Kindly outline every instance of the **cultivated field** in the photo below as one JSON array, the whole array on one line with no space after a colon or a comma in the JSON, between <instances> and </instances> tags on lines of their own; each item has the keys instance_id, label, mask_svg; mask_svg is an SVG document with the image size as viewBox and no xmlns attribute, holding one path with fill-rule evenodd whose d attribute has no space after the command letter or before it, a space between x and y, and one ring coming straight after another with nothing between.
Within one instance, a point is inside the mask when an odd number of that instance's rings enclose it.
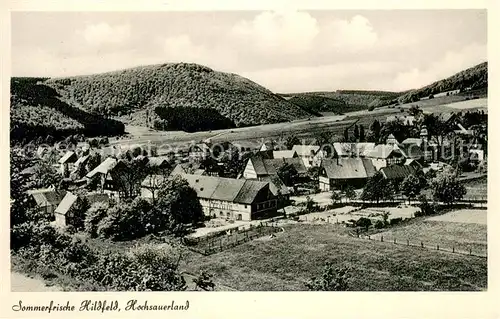
<instances>
[{"instance_id":1,"label":"cultivated field","mask_svg":"<svg viewBox=\"0 0 500 319\"><path fill-rule=\"evenodd\" d=\"M325 263L329 261L339 266L343 265L351 267L352 278L350 290L393 291L453 290L484 290L487 285L487 259L418 248L396 245L385 242L370 241L346 236L346 229L339 225L297 225L285 226L285 233L278 233L275 238L265 238L253 241L210 256L203 256L190 251L180 267L191 273L197 273L201 270L205 270L215 275L214 279L224 285L243 291L282 290L307 290L304 283L312 277L320 274Z\"/></svg>"},{"instance_id":2,"label":"cultivated field","mask_svg":"<svg viewBox=\"0 0 500 319\"><path fill-rule=\"evenodd\" d=\"M464 253L471 253L483 256L487 255L487 241L486 210L464 209L425 219L416 220L407 225L392 228L388 230L370 236L374 239L379 241L382 235L385 241L393 242L395 240L404 244L408 241L413 245L419 245L423 243L425 247L430 247L434 249L439 245L440 249L453 250Z\"/></svg>"}]
</instances>

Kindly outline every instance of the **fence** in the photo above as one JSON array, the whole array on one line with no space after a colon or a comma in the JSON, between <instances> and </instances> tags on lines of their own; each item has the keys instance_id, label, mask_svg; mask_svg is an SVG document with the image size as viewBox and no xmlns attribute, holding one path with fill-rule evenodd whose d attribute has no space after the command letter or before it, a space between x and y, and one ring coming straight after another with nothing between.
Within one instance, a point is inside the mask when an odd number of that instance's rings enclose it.
<instances>
[{"instance_id":1,"label":"fence","mask_svg":"<svg viewBox=\"0 0 500 319\"><path fill-rule=\"evenodd\" d=\"M478 257L487 258L487 248L481 249L479 248L465 247L458 244L454 245L448 244L425 242L421 240L402 239L398 239L394 237L386 236L378 234L362 236L358 236L363 239L388 243L391 243L395 245L400 245L424 249L447 252ZM358 237L355 233L350 235Z\"/></svg>"},{"instance_id":2,"label":"fence","mask_svg":"<svg viewBox=\"0 0 500 319\"><path fill-rule=\"evenodd\" d=\"M271 235L281 231L284 229L265 223L262 224L255 227L251 227L247 229L234 231L226 235L214 237L187 238L183 238L183 242L189 250L205 255L210 255L242 244L257 238Z\"/></svg>"}]
</instances>

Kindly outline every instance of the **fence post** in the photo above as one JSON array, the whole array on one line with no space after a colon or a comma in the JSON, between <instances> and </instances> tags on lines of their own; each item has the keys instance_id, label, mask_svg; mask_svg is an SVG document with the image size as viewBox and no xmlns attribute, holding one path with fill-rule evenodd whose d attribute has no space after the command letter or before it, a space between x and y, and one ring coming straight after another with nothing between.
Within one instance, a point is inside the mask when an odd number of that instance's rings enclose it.
<instances>
[{"instance_id":1,"label":"fence post","mask_svg":"<svg viewBox=\"0 0 500 319\"><path fill-rule=\"evenodd\" d=\"M222 252L222 238L220 238L220 249Z\"/></svg>"},{"instance_id":2,"label":"fence post","mask_svg":"<svg viewBox=\"0 0 500 319\"><path fill-rule=\"evenodd\" d=\"M422 241L421 243L421 247L424 248L424 245Z\"/></svg>"},{"instance_id":3,"label":"fence post","mask_svg":"<svg viewBox=\"0 0 500 319\"><path fill-rule=\"evenodd\" d=\"M394 238L394 244L396 244L396 238Z\"/></svg>"},{"instance_id":4,"label":"fence post","mask_svg":"<svg viewBox=\"0 0 500 319\"><path fill-rule=\"evenodd\" d=\"M381 242L383 242L383 236L381 236Z\"/></svg>"},{"instance_id":5,"label":"fence post","mask_svg":"<svg viewBox=\"0 0 500 319\"><path fill-rule=\"evenodd\" d=\"M452 250L452 252L455 253L455 247L453 245Z\"/></svg>"},{"instance_id":6,"label":"fence post","mask_svg":"<svg viewBox=\"0 0 500 319\"><path fill-rule=\"evenodd\" d=\"M439 250L439 245L437 243L437 250Z\"/></svg>"},{"instance_id":7,"label":"fence post","mask_svg":"<svg viewBox=\"0 0 500 319\"><path fill-rule=\"evenodd\" d=\"M469 252L469 254L472 255L472 249L470 247Z\"/></svg>"},{"instance_id":8,"label":"fence post","mask_svg":"<svg viewBox=\"0 0 500 319\"><path fill-rule=\"evenodd\" d=\"M407 238L407 246L409 246L409 240Z\"/></svg>"}]
</instances>

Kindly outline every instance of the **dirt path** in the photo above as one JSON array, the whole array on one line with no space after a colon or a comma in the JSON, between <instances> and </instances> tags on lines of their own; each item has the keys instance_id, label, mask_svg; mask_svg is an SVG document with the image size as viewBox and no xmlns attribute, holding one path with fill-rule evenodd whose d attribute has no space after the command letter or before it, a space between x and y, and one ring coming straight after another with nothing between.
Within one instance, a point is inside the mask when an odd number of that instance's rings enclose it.
<instances>
[{"instance_id":1,"label":"dirt path","mask_svg":"<svg viewBox=\"0 0 500 319\"><path fill-rule=\"evenodd\" d=\"M16 292L40 292L59 291L63 290L55 286L47 286L43 280L39 279L31 278L23 274L18 273L14 272L11 272L11 291Z\"/></svg>"}]
</instances>

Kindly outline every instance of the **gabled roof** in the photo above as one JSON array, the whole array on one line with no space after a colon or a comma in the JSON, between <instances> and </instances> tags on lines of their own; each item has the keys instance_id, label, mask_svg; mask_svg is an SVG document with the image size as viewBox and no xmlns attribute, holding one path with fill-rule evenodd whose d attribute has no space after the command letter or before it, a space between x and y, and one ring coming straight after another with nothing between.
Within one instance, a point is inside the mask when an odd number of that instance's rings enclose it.
<instances>
[{"instance_id":1,"label":"gabled roof","mask_svg":"<svg viewBox=\"0 0 500 319\"><path fill-rule=\"evenodd\" d=\"M79 166L84 164L88 161L89 157L89 155L84 155L86 156L83 156L79 158L78 159L75 163L75 166Z\"/></svg>"},{"instance_id":2,"label":"gabled roof","mask_svg":"<svg viewBox=\"0 0 500 319\"><path fill-rule=\"evenodd\" d=\"M183 163L175 166L170 175L173 176L181 174L186 174L203 175L205 174L205 170L200 168L200 164L198 163Z\"/></svg>"},{"instance_id":3,"label":"gabled roof","mask_svg":"<svg viewBox=\"0 0 500 319\"><path fill-rule=\"evenodd\" d=\"M415 144L419 146L422 145L423 141L421 138L408 138L406 139L399 144Z\"/></svg>"},{"instance_id":4,"label":"gabled roof","mask_svg":"<svg viewBox=\"0 0 500 319\"><path fill-rule=\"evenodd\" d=\"M365 156L375 148L375 143L364 142L362 143L348 143L334 142L333 146L337 155L340 156Z\"/></svg>"},{"instance_id":5,"label":"gabled roof","mask_svg":"<svg viewBox=\"0 0 500 319\"><path fill-rule=\"evenodd\" d=\"M54 212L65 216L77 201L79 197L69 191L64 197ZM88 202L90 206L96 203L102 203L109 204L109 197L107 194L97 193L86 194L85 198Z\"/></svg>"},{"instance_id":6,"label":"gabled roof","mask_svg":"<svg viewBox=\"0 0 500 319\"><path fill-rule=\"evenodd\" d=\"M77 161L77 157L76 153L72 151L67 151L63 156L58 162L61 164L68 163L73 163Z\"/></svg>"},{"instance_id":7,"label":"gabled roof","mask_svg":"<svg viewBox=\"0 0 500 319\"><path fill-rule=\"evenodd\" d=\"M292 165L299 174L303 174L307 173L307 170L301 158L282 158L278 159L264 159L263 161L265 166L269 176L270 175L276 174L280 167L286 164Z\"/></svg>"},{"instance_id":8,"label":"gabled roof","mask_svg":"<svg viewBox=\"0 0 500 319\"><path fill-rule=\"evenodd\" d=\"M35 201L37 206L42 207L58 205L64 197L66 195L66 191L56 191L52 189L40 189L36 190L31 190L27 192Z\"/></svg>"},{"instance_id":9,"label":"gabled roof","mask_svg":"<svg viewBox=\"0 0 500 319\"><path fill-rule=\"evenodd\" d=\"M410 158L408 159L404 162L404 165L410 165L412 166L421 168L422 166L419 162L414 159Z\"/></svg>"},{"instance_id":10,"label":"gabled roof","mask_svg":"<svg viewBox=\"0 0 500 319\"><path fill-rule=\"evenodd\" d=\"M369 159L359 158L340 158L334 159L323 160L321 164L325 171L326 175L329 179L350 179L369 178L375 174L376 170L372 163Z\"/></svg>"},{"instance_id":11,"label":"gabled roof","mask_svg":"<svg viewBox=\"0 0 500 319\"><path fill-rule=\"evenodd\" d=\"M148 160L148 165L151 167L168 167L170 166L169 161L167 156L159 156L157 157L149 157Z\"/></svg>"},{"instance_id":12,"label":"gabled roof","mask_svg":"<svg viewBox=\"0 0 500 319\"><path fill-rule=\"evenodd\" d=\"M395 150L393 145L379 144L380 145L376 145L374 149L367 154L367 157L381 159L385 159L389 158L392 154L396 153L400 153L400 151L399 150Z\"/></svg>"},{"instance_id":13,"label":"gabled roof","mask_svg":"<svg viewBox=\"0 0 500 319\"><path fill-rule=\"evenodd\" d=\"M403 179L410 175L414 174L417 170L414 166L410 165L392 165L390 166L381 168L380 171L384 177L384 178L389 179Z\"/></svg>"},{"instance_id":14,"label":"gabled roof","mask_svg":"<svg viewBox=\"0 0 500 319\"><path fill-rule=\"evenodd\" d=\"M70 209L77 200L78 196L70 192L68 192L64 197L57 207L54 212L58 214L66 215Z\"/></svg>"},{"instance_id":15,"label":"gabled roof","mask_svg":"<svg viewBox=\"0 0 500 319\"><path fill-rule=\"evenodd\" d=\"M282 195L289 195L290 193L289 189L288 188L279 177L278 175L268 175L270 176L263 177L262 180L263 181L269 182L269 186L271 193L275 196L279 195L278 194L278 190L280 190Z\"/></svg>"},{"instance_id":16,"label":"gabled roof","mask_svg":"<svg viewBox=\"0 0 500 319\"><path fill-rule=\"evenodd\" d=\"M182 176L197 193L198 198L226 201L245 204L252 204L259 191L266 187L269 187L269 183L253 180L233 179L209 176L203 176L188 174L183 174Z\"/></svg>"},{"instance_id":17,"label":"gabled roof","mask_svg":"<svg viewBox=\"0 0 500 319\"><path fill-rule=\"evenodd\" d=\"M292 148L293 151L296 151L297 155L300 156L309 156L314 155L320 150L320 146L314 145L294 145Z\"/></svg>"},{"instance_id":18,"label":"gabled roof","mask_svg":"<svg viewBox=\"0 0 500 319\"><path fill-rule=\"evenodd\" d=\"M102 174L106 174L110 172L116 165L117 164L117 160L115 158L109 157L93 170L86 175L87 178L91 178L97 174L99 173Z\"/></svg>"},{"instance_id":19,"label":"gabled roof","mask_svg":"<svg viewBox=\"0 0 500 319\"><path fill-rule=\"evenodd\" d=\"M273 151L273 157L274 159L283 158L294 158L298 156L295 150L279 150L277 151Z\"/></svg>"},{"instance_id":20,"label":"gabled roof","mask_svg":"<svg viewBox=\"0 0 500 319\"><path fill-rule=\"evenodd\" d=\"M402 144L397 146L397 147L404 157L409 158L416 158L416 159L420 158L424 156L424 154L419 145L415 144Z\"/></svg>"}]
</instances>

